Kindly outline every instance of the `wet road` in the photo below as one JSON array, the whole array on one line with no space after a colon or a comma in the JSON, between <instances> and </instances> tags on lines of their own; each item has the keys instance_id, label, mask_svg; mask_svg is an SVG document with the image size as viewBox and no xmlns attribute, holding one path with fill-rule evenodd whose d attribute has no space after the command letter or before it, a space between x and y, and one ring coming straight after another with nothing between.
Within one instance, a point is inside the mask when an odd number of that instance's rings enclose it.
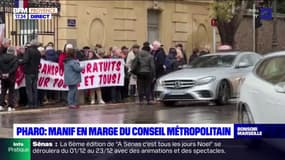
<instances>
[{"instance_id":1,"label":"wet road","mask_svg":"<svg viewBox=\"0 0 285 160\"><path fill-rule=\"evenodd\" d=\"M12 128L14 123L91 123L89 124L96 123L232 123L237 122L237 110L236 105L218 106L210 106L207 104L185 104L172 107L166 107L161 104L155 104L150 106L146 105L140 105L132 103L124 103L126 104L83 106L77 110L72 110L65 107L53 108L46 108L31 110L26 110L10 112L0 112L0 137L12 137Z\"/></svg>"}]
</instances>

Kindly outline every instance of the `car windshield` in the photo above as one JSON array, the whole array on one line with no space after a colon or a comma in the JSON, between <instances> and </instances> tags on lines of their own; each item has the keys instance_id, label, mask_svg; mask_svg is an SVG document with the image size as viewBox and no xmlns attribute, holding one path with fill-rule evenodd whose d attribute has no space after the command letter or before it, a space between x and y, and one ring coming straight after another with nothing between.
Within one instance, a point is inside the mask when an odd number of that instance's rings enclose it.
<instances>
[{"instance_id":1,"label":"car windshield","mask_svg":"<svg viewBox=\"0 0 285 160\"><path fill-rule=\"evenodd\" d=\"M207 56L203 56L199 57L193 61L190 65L191 68L196 68L213 67L230 67L232 66L234 61L236 57L236 55L209 55Z\"/></svg>"},{"instance_id":2,"label":"car windshield","mask_svg":"<svg viewBox=\"0 0 285 160\"><path fill-rule=\"evenodd\" d=\"M285 56L280 56L272 58L266 60L258 67L256 72L257 74L258 75L265 80L273 84L276 84L281 82L285 82Z\"/></svg>"}]
</instances>

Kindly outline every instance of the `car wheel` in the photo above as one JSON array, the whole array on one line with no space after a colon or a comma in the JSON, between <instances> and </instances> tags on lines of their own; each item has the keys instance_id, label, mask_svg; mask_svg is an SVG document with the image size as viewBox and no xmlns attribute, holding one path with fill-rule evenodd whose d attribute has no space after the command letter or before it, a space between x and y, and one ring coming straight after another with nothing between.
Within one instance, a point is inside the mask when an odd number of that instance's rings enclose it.
<instances>
[{"instance_id":1,"label":"car wheel","mask_svg":"<svg viewBox=\"0 0 285 160\"><path fill-rule=\"evenodd\" d=\"M217 98L216 103L219 105L225 105L229 103L230 95L231 94L230 87L227 81L221 81L221 82L218 88L217 94Z\"/></svg>"},{"instance_id":2,"label":"car wheel","mask_svg":"<svg viewBox=\"0 0 285 160\"><path fill-rule=\"evenodd\" d=\"M162 103L166 106L174 106L176 102L177 101L165 101Z\"/></svg>"}]
</instances>

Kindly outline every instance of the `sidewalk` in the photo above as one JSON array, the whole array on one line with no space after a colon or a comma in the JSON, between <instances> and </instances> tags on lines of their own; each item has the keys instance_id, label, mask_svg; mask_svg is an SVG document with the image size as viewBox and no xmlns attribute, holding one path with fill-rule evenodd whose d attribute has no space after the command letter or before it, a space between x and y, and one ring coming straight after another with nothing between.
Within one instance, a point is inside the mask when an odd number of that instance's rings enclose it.
<instances>
[{"instance_id":1,"label":"sidewalk","mask_svg":"<svg viewBox=\"0 0 285 160\"><path fill-rule=\"evenodd\" d=\"M69 109L68 106L61 103L50 103L43 106L37 107L39 108L34 108L18 107L15 108L15 111L8 111L8 110L6 107L5 110L0 111L0 115L4 114L15 113L33 113L46 111L61 110ZM112 103L100 104L96 104L92 105L88 103L82 104L81 103L80 108L87 108L97 106L95 107L113 106L128 104L133 104L137 103L135 97L129 97L121 103L115 103L117 104Z\"/></svg>"}]
</instances>

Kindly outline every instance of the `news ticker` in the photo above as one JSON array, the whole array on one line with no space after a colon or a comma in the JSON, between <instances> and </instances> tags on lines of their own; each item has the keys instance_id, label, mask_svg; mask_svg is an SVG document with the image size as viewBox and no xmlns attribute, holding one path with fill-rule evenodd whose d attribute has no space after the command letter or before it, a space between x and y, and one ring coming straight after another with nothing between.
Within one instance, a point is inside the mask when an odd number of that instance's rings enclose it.
<instances>
[{"instance_id":1,"label":"news ticker","mask_svg":"<svg viewBox=\"0 0 285 160\"><path fill-rule=\"evenodd\" d=\"M42 19L52 19L52 14L56 14L58 13L58 9L56 8L13 8L13 13L15 21L16 20L24 20L29 19L33 20Z\"/></svg>"},{"instance_id":2,"label":"news ticker","mask_svg":"<svg viewBox=\"0 0 285 160\"><path fill-rule=\"evenodd\" d=\"M229 139L252 138L285 138L285 124L14 124L13 129L13 138L24 138L47 139L111 139Z\"/></svg>"},{"instance_id":3,"label":"news ticker","mask_svg":"<svg viewBox=\"0 0 285 160\"><path fill-rule=\"evenodd\" d=\"M76 160L124 160L154 160L152 159L159 160L161 159L166 160L197 160L195 159L212 160L236 160L247 159L251 160L255 159L262 160L274 159L275 160L284 160L284 152L280 151L261 141L245 141L245 139L241 139L237 140L233 139L171 139L0 139L0 159L3 160ZM250 149L249 144L256 147L254 149ZM281 140L277 140L281 143L285 142Z\"/></svg>"}]
</instances>

